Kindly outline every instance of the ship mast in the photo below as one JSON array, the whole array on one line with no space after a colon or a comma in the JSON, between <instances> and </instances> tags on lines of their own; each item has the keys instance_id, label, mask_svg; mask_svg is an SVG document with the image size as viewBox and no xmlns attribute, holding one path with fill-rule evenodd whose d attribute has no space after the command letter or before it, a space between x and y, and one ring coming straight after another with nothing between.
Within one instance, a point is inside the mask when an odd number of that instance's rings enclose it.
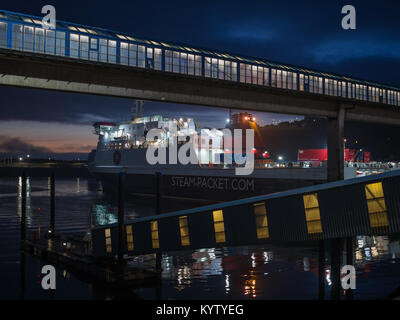
<instances>
[{"instance_id":1,"label":"ship mast","mask_svg":"<svg viewBox=\"0 0 400 320\"><path fill-rule=\"evenodd\" d=\"M143 110L144 100L135 100L134 103L131 108L131 113L132 119L139 117L139 116L143 116Z\"/></svg>"}]
</instances>

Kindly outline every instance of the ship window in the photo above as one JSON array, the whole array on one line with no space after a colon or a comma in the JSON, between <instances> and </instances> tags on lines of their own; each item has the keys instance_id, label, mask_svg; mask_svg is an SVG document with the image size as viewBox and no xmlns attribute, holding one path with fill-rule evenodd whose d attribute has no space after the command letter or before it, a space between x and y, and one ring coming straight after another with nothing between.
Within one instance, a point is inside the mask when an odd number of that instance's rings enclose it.
<instances>
[{"instance_id":1,"label":"ship window","mask_svg":"<svg viewBox=\"0 0 400 320\"><path fill-rule=\"evenodd\" d=\"M268 222L267 219L265 203L263 202L261 203L256 203L252 206L254 206L254 212L256 220L256 223L257 239L264 239L269 238Z\"/></svg>"},{"instance_id":2,"label":"ship window","mask_svg":"<svg viewBox=\"0 0 400 320\"><path fill-rule=\"evenodd\" d=\"M151 231L152 241L152 245L153 249L158 249L159 247L159 240L158 225L158 221L151 221L150 223Z\"/></svg>"},{"instance_id":3,"label":"ship window","mask_svg":"<svg viewBox=\"0 0 400 320\"><path fill-rule=\"evenodd\" d=\"M380 182L365 185L365 190L369 215L371 227L384 227L388 226L387 210L386 207L383 190L382 183Z\"/></svg>"},{"instance_id":4,"label":"ship window","mask_svg":"<svg viewBox=\"0 0 400 320\"><path fill-rule=\"evenodd\" d=\"M318 198L317 193L312 194L304 195L303 198L306 218L307 228L309 234L322 233L322 228L320 214Z\"/></svg>"},{"instance_id":5,"label":"ship window","mask_svg":"<svg viewBox=\"0 0 400 320\"><path fill-rule=\"evenodd\" d=\"M189 234L188 221L187 216L182 216L180 217L179 218L179 222L181 241L181 245L184 246L189 246L190 244Z\"/></svg>"},{"instance_id":6,"label":"ship window","mask_svg":"<svg viewBox=\"0 0 400 320\"><path fill-rule=\"evenodd\" d=\"M112 251L111 233L111 230L108 228L106 229L105 230L105 237L106 247L106 251L107 253L111 253Z\"/></svg>"},{"instance_id":7,"label":"ship window","mask_svg":"<svg viewBox=\"0 0 400 320\"><path fill-rule=\"evenodd\" d=\"M218 211L213 211L213 217L215 234L216 242L219 243L224 243L226 240L225 235L224 222L223 215L223 211L221 210L216 210Z\"/></svg>"},{"instance_id":8,"label":"ship window","mask_svg":"<svg viewBox=\"0 0 400 320\"><path fill-rule=\"evenodd\" d=\"M132 225L128 225L127 227L126 225L126 231L127 247L128 251L133 251L134 249L133 236Z\"/></svg>"}]
</instances>

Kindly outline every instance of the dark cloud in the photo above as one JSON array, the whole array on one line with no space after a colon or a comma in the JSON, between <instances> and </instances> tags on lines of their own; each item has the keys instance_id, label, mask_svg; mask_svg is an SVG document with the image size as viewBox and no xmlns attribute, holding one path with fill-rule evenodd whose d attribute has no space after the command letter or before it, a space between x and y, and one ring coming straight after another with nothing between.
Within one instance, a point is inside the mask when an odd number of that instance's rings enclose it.
<instances>
[{"instance_id":1,"label":"dark cloud","mask_svg":"<svg viewBox=\"0 0 400 320\"><path fill-rule=\"evenodd\" d=\"M15 155L24 155L28 154L34 156L47 156L52 153L50 150L44 147L36 146L26 142L19 138L8 137L0 134L0 152L8 153Z\"/></svg>"}]
</instances>

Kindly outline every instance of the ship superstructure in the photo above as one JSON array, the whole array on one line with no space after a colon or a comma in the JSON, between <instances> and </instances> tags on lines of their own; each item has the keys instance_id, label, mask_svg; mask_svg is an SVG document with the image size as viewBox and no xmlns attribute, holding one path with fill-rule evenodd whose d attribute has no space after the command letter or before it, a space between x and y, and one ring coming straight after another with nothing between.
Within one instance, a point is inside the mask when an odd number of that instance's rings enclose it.
<instances>
[{"instance_id":1,"label":"ship superstructure","mask_svg":"<svg viewBox=\"0 0 400 320\"><path fill-rule=\"evenodd\" d=\"M269 157L254 117L248 113L241 113L232 116L227 127L222 129L200 128L195 119L191 118L168 118L161 115L143 116L136 116L130 120L119 123L107 122L95 122L94 127L94 133L99 136L98 145L94 157L94 161L89 167L94 175L103 183L103 188L115 190L117 175L123 171L127 176L127 186L131 193L150 194L154 193L154 177L157 172L162 175L164 195L186 197L224 200L258 194L262 194L325 182L326 178L326 169L321 167L304 170L304 168L271 168L272 161ZM171 156L170 149L180 150L188 141L193 143L196 158L194 162L185 164L180 161L169 161ZM149 149L159 150L166 147L166 153L169 158L165 163L150 163L147 158ZM249 175L236 175L236 169L247 166L249 162L240 163L237 157L244 159L251 153L254 158L254 168ZM227 128L231 133L236 129L241 129L243 133L242 145L238 150L234 148L233 136L229 137L225 135ZM246 148L247 139L243 137L247 129L254 129L254 143L252 148Z\"/></svg>"}]
</instances>

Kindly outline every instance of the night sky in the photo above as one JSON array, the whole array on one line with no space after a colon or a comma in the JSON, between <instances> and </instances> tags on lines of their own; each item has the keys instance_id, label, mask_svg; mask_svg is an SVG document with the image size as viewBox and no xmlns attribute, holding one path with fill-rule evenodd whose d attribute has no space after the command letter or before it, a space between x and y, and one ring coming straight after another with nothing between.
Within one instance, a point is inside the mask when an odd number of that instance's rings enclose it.
<instances>
[{"instance_id":1,"label":"night sky","mask_svg":"<svg viewBox=\"0 0 400 320\"><path fill-rule=\"evenodd\" d=\"M101 27L129 33L139 38L174 42L267 59L370 80L400 86L400 1L268 1L120 1L64 1L13 1L2 1L2 9L41 16L41 7L46 4L55 5L58 19L93 26ZM3 87L0 87L0 94L2 99L0 117L0 152L28 153L40 155L54 153L86 153L96 146L96 136L92 134L91 123L101 120L125 120L129 118L133 100ZM223 127L229 110L182 105L145 102L145 114L161 113L167 116L188 116L197 118L202 126L213 127ZM355 5L357 12L357 30L342 30L341 25L341 7L347 4ZM255 113L261 125L276 120L294 119L292 116Z\"/></svg>"}]
</instances>

